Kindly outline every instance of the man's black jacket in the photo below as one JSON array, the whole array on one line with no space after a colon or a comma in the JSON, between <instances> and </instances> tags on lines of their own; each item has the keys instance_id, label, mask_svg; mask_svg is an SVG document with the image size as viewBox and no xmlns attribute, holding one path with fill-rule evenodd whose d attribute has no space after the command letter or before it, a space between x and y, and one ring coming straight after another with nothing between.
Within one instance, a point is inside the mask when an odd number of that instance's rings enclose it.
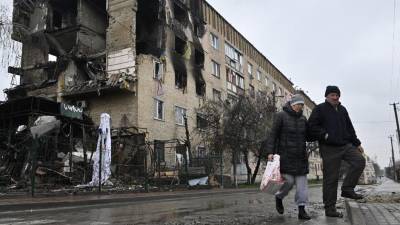
<instances>
[{"instance_id":1,"label":"man's black jacket","mask_svg":"<svg viewBox=\"0 0 400 225\"><path fill-rule=\"evenodd\" d=\"M318 105L314 108L308 122L309 122L309 133L313 140L318 140L322 144L337 146L342 146L346 144L351 143L355 146L359 146L361 143L356 134L354 128L347 112L346 108L339 104L336 109L329 102L325 101L325 102ZM326 139L326 134L328 135Z\"/></svg>"}]
</instances>

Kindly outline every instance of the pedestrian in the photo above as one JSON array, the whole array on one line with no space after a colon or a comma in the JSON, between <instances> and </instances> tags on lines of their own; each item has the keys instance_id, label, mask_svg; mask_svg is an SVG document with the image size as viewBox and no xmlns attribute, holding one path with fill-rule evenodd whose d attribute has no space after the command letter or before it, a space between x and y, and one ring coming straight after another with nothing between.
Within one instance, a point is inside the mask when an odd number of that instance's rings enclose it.
<instances>
[{"instance_id":1,"label":"pedestrian","mask_svg":"<svg viewBox=\"0 0 400 225\"><path fill-rule=\"evenodd\" d=\"M325 94L326 99L325 102L318 105L314 108L309 119L309 123L310 133L313 139L319 141L320 152L323 162L323 201L325 209L325 215L329 217L343 217L343 213L336 211L337 192L340 168L342 160L346 161L349 165L348 171L341 188L341 196L353 199L363 199L362 195L355 193L354 189L357 184L365 166L365 159L362 154L364 151L354 129L346 108L342 106L339 100L341 93L337 86L327 86Z\"/></svg>"},{"instance_id":2,"label":"pedestrian","mask_svg":"<svg viewBox=\"0 0 400 225\"><path fill-rule=\"evenodd\" d=\"M283 108L283 111L277 113L275 116L270 135L265 148L267 155L269 161L273 160L273 154L280 154L280 171L285 183L275 195L276 209L280 215L284 213L283 200L296 183L296 188L295 201L298 207L298 219L307 220L311 219L305 210L305 206L308 201L308 192L307 175L309 171L308 166L308 158L306 150L307 126L307 120L303 115L304 100L302 96L298 94L293 96Z\"/></svg>"}]
</instances>

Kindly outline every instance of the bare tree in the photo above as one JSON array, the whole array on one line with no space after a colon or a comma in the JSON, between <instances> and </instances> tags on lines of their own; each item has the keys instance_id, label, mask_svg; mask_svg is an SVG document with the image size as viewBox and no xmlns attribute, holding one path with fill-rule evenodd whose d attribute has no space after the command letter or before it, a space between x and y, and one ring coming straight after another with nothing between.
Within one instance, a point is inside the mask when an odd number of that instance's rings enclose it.
<instances>
[{"instance_id":1,"label":"bare tree","mask_svg":"<svg viewBox=\"0 0 400 225\"><path fill-rule=\"evenodd\" d=\"M257 175L261 160L260 155L260 148L262 141L264 141L271 126L273 114L275 110L271 96L269 96L264 92L260 92L258 96L252 96L245 94L239 95L237 99L232 101L208 101L199 109L207 122L207 126L201 130L201 136L204 142L208 144L211 150L228 150L232 157L234 181L235 185L237 184L236 172L236 165L242 155L247 169L247 183L254 183ZM249 155L251 151L257 161L254 171L251 170Z\"/></svg>"},{"instance_id":2,"label":"bare tree","mask_svg":"<svg viewBox=\"0 0 400 225\"><path fill-rule=\"evenodd\" d=\"M5 67L10 66L17 66L20 64L22 48L20 43L13 40L12 39L13 28L12 23L12 9L3 3L0 3L0 50L1 66Z\"/></svg>"}]
</instances>

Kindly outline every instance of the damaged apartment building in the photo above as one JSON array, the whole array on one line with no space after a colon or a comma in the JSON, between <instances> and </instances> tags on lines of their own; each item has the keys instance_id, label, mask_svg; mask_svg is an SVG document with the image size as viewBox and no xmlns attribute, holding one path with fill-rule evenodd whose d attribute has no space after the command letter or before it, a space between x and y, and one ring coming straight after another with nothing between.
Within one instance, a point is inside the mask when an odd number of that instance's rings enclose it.
<instances>
[{"instance_id":1,"label":"damaged apartment building","mask_svg":"<svg viewBox=\"0 0 400 225\"><path fill-rule=\"evenodd\" d=\"M99 123L100 114L104 112L111 116L113 128L126 127L142 128L146 130L146 140L161 152L159 157L164 162L164 166L173 168L176 163L176 149L167 147L168 140L186 140L186 130L192 131L197 128L198 121L197 108L207 99L231 99L247 91L254 95L263 90L273 91L281 104L286 97L295 92L292 82L283 74L208 3L203 0L14 0L13 25L13 39L22 43L22 53L21 68L10 67L8 72L20 77L20 84L5 91L10 101L33 96L80 107L95 124ZM203 145L195 140L191 140L191 155L196 156L204 154L205 150ZM231 169L227 168L226 172L229 176ZM185 126L185 118L187 118L187 130Z\"/></svg>"}]
</instances>

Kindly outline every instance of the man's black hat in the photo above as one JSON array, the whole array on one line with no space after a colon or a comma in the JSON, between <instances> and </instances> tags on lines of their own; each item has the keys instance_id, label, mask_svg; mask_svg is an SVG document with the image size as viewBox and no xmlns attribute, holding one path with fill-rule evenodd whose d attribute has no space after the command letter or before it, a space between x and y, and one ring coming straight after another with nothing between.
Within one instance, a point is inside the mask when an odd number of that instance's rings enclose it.
<instances>
[{"instance_id":1,"label":"man's black hat","mask_svg":"<svg viewBox=\"0 0 400 225\"><path fill-rule=\"evenodd\" d=\"M333 93L335 93L339 95L340 97L340 91L338 87L336 86L327 86L325 94L325 98L328 94Z\"/></svg>"}]
</instances>

